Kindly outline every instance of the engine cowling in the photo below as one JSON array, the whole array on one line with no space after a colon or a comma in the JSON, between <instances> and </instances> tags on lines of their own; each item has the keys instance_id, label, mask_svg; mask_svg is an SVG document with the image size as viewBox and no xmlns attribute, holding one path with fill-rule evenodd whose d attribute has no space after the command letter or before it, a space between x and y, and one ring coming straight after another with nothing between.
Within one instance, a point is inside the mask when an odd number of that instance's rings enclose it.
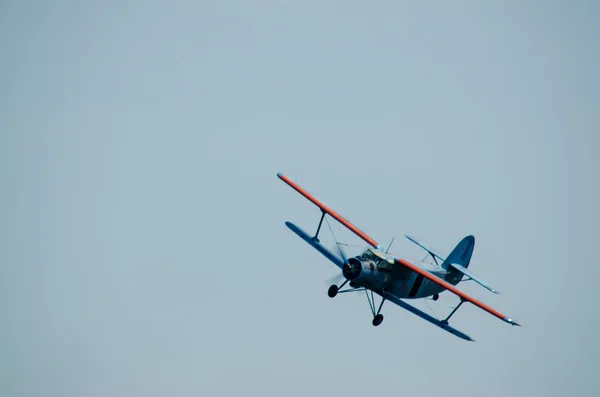
<instances>
[{"instance_id":1,"label":"engine cowling","mask_svg":"<svg viewBox=\"0 0 600 397\"><path fill-rule=\"evenodd\" d=\"M353 257L348 259L347 263L343 267L342 271L345 278L351 281L357 282L369 280L374 276L377 271L377 267L375 263L371 260L357 257Z\"/></svg>"},{"instance_id":2,"label":"engine cowling","mask_svg":"<svg viewBox=\"0 0 600 397\"><path fill-rule=\"evenodd\" d=\"M389 273L378 268L377 263L370 259L363 256L350 258L345 264L342 269L343 276L353 284L355 288L359 286L367 286L373 289L378 289L383 288L388 277Z\"/></svg>"}]
</instances>

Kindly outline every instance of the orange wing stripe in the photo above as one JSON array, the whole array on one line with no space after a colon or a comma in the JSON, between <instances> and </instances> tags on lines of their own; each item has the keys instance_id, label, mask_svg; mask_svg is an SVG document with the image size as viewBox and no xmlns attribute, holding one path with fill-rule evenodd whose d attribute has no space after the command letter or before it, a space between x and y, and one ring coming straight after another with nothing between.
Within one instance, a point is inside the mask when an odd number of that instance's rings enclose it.
<instances>
[{"instance_id":1,"label":"orange wing stripe","mask_svg":"<svg viewBox=\"0 0 600 397\"><path fill-rule=\"evenodd\" d=\"M320 208L324 212L328 214L338 221L354 233L359 237L372 246L376 248L378 247L378 243L363 232L340 215L326 206L297 184L284 175L280 173L276 175L283 181L314 204Z\"/></svg>"},{"instance_id":2,"label":"orange wing stripe","mask_svg":"<svg viewBox=\"0 0 600 397\"><path fill-rule=\"evenodd\" d=\"M450 291L457 295L464 300L469 302L475 305L493 315L505 321L507 317L501 313L497 311L477 300L471 297L445 281L421 268L406 261L402 259L396 259L396 262L404 266L430 280L445 288Z\"/></svg>"}]
</instances>

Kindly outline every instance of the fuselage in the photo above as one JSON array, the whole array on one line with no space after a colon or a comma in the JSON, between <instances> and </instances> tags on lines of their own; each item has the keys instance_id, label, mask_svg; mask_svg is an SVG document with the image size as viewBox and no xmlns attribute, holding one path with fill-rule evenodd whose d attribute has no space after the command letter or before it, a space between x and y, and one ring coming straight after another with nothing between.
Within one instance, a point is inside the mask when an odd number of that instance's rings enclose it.
<instances>
[{"instance_id":1,"label":"fuselage","mask_svg":"<svg viewBox=\"0 0 600 397\"><path fill-rule=\"evenodd\" d=\"M439 285L414 272L399 265L392 256L374 249L368 249L358 256L350 259L343 269L344 276L355 285L367 288L380 293L384 291L403 299L412 299L428 297L446 290ZM427 263L410 260L410 262L418 266L442 279L455 285L460 279L440 267Z\"/></svg>"}]
</instances>

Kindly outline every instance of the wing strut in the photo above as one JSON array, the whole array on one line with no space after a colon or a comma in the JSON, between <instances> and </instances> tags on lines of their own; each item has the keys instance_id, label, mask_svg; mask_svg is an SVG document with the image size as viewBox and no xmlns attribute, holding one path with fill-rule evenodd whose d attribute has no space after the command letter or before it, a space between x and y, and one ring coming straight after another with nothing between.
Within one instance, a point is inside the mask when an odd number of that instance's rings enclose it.
<instances>
[{"instance_id":1,"label":"wing strut","mask_svg":"<svg viewBox=\"0 0 600 397\"><path fill-rule=\"evenodd\" d=\"M459 309L459 307L466 301L461 298L459 303L447 317L446 319L442 320L442 323L448 324L449 319L453 316L452 315Z\"/></svg>"},{"instance_id":2,"label":"wing strut","mask_svg":"<svg viewBox=\"0 0 600 397\"><path fill-rule=\"evenodd\" d=\"M314 237L312 238L316 241L319 242L318 235L320 231L323 221L325 217L326 213L325 211L322 211L322 215L320 219L318 227Z\"/></svg>"}]
</instances>

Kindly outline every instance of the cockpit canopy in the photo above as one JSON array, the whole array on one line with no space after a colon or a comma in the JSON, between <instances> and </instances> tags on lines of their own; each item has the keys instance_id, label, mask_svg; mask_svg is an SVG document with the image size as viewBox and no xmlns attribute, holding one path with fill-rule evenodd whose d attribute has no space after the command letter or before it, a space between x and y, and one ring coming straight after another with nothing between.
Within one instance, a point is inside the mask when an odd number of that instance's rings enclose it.
<instances>
[{"instance_id":1,"label":"cockpit canopy","mask_svg":"<svg viewBox=\"0 0 600 397\"><path fill-rule=\"evenodd\" d=\"M360 259L368 261L372 261L377 267L379 269L383 269L391 271L394 261L392 258L388 258L384 253L377 251L371 248L369 248L359 255Z\"/></svg>"}]
</instances>

